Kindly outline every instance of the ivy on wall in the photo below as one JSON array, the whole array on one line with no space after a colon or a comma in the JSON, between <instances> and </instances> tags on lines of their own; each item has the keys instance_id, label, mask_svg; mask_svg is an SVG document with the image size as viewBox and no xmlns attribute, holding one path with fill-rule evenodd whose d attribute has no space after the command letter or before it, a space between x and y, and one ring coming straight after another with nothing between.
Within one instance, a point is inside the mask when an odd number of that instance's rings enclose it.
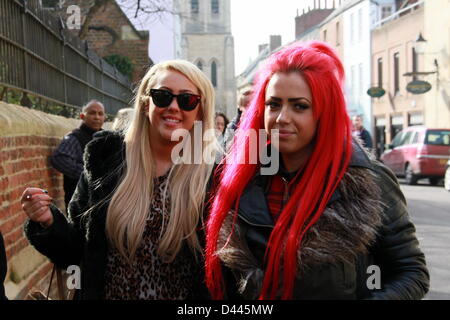
<instances>
[{"instance_id":1,"label":"ivy on wall","mask_svg":"<svg viewBox=\"0 0 450 320\"><path fill-rule=\"evenodd\" d=\"M116 55L118 54L113 54L102 58L105 60L110 64L116 67L118 71L119 71L123 74L131 78L133 70L133 65L130 58L126 56Z\"/></svg>"}]
</instances>

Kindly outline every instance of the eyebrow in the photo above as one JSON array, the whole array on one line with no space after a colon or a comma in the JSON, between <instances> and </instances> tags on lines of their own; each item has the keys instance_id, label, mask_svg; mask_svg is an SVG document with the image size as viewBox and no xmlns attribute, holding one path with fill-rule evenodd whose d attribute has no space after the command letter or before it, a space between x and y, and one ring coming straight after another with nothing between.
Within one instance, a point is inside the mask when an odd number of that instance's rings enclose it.
<instances>
[{"instance_id":1,"label":"eyebrow","mask_svg":"<svg viewBox=\"0 0 450 320\"><path fill-rule=\"evenodd\" d=\"M184 89L179 91L181 93L187 93L198 94L189 89ZM163 86L158 89L162 90L160 89L165 89L173 93L173 90L171 88L164 86Z\"/></svg>"},{"instance_id":2,"label":"eyebrow","mask_svg":"<svg viewBox=\"0 0 450 320\"><path fill-rule=\"evenodd\" d=\"M290 98L289 97L288 102L295 102L299 100L305 100L311 104L311 101L308 99L304 97L299 97L297 98ZM271 96L270 99L277 101L282 101L282 99L280 98Z\"/></svg>"}]
</instances>

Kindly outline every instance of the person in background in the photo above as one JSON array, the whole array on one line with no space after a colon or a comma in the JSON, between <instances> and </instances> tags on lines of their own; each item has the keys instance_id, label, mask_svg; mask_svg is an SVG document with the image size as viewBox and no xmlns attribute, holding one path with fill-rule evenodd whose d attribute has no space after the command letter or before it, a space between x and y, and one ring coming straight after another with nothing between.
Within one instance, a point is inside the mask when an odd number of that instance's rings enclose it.
<instances>
[{"instance_id":1,"label":"person in background","mask_svg":"<svg viewBox=\"0 0 450 320\"><path fill-rule=\"evenodd\" d=\"M358 137L361 142L362 142L364 147L368 149L370 151L372 150L373 146L372 138L370 134L363 126L363 120L361 115L357 115L353 117L353 136Z\"/></svg>"},{"instance_id":2,"label":"person in background","mask_svg":"<svg viewBox=\"0 0 450 320\"><path fill-rule=\"evenodd\" d=\"M93 134L101 130L105 120L105 109L102 103L97 100L92 100L83 106L80 115L82 122L79 128L75 129L64 137L62 142L56 149L50 159L51 165L57 170L63 174L64 188L65 195L64 200L67 209L79 179L83 170L83 155L85 147L93 138Z\"/></svg>"},{"instance_id":3,"label":"person in background","mask_svg":"<svg viewBox=\"0 0 450 320\"><path fill-rule=\"evenodd\" d=\"M406 202L394 174L382 164L370 158L368 153L351 136L351 121L347 113L344 95L344 68L335 51L326 43L315 41L304 43L294 43L273 54L259 72L253 99L237 132L229 159L239 160L220 163L217 171L221 173L215 181L215 190L207 225L206 264L206 282L213 298L338 300L343 299L422 299L429 288L429 273L407 209ZM262 162L243 161L252 151L252 145L261 145L258 136L252 142L248 131L266 130L270 141L261 141L274 153L278 151L280 162L276 173L264 173Z\"/></svg>"},{"instance_id":4,"label":"person in background","mask_svg":"<svg viewBox=\"0 0 450 320\"><path fill-rule=\"evenodd\" d=\"M117 131L124 131L128 128L133 116L133 108L122 108L117 112L117 116L115 118L111 129Z\"/></svg>"},{"instance_id":5,"label":"person in background","mask_svg":"<svg viewBox=\"0 0 450 320\"><path fill-rule=\"evenodd\" d=\"M221 145L224 137L225 130L229 122L228 118L226 117L224 113L220 113L220 112L215 114L215 123L216 135L218 140Z\"/></svg>"},{"instance_id":6,"label":"person in background","mask_svg":"<svg viewBox=\"0 0 450 320\"><path fill-rule=\"evenodd\" d=\"M87 145L85 153L85 167L69 207L67 219L51 202L52 198L37 188L27 188L22 195L22 206L29 219L25 225L25 232L31 244L61 268L73 265L81 266L81 288L76 294L77 299L90 300L102 299L113 300L174 300L208 298L203 274L203 211L206 200L206 194L214 164L203 157L201 163L180 162L173 158L172 151L180 144L192 140L183 138L181 142L171 139L180 131L188 133L194 138L194 123L201 120L202 134L213 134L199 142L201 150L210 150L210 159L214 160L218 145L214 135L214 89L210 81L200 69L192 63L181 60L172 60L155 64L144 76L136 93L133 118L127 131L105 131L97 133L94 139Z\"/></svg>"},{"instance_id":7,"label":"person in background","mask_svg":"<svg viewBox=\"0 0 450 320\"><path fill-rule=\"evenodd\" d=\"M224 135L223 142L224 150L228 150L231 146L235 133L238 127L239 123L244 116L247 109L252 98L253 89L249 88L239 94L238 103L237 114L226 127Z\"/></svg>"},{"instance_id":8,"label":"person in background","mask_svg":"<svg viewBox=\"0 0 450 320\"><path fill-rule=\"evenodd\" d=\"M3 237L1 231L0 233L0 300L7 300L7 298L5 294L4 282L6 277L7 271L7 261L4 243Z\"/></svg>"}]
</instances>

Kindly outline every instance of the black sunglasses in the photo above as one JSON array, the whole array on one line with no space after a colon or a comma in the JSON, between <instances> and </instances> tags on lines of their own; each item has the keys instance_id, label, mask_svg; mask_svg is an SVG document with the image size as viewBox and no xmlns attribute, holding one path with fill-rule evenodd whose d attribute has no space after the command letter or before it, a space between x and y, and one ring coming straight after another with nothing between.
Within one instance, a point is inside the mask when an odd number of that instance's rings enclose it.
<instances>
[{"instance_id":1,"label":"black sunglasses","mask_svg":"<svg viewBox=\"0 0 450 320\"><path fill-rule=\"evenodd\" d=\"M200 101L202 96L188 93L183 93L176 95L167 90L157 89L151 89L150 92L153 102L157 107L164 108L168 107L176 97L179 108L185 111L190 111L194 110Z\"/></svg>"}]
</instances>

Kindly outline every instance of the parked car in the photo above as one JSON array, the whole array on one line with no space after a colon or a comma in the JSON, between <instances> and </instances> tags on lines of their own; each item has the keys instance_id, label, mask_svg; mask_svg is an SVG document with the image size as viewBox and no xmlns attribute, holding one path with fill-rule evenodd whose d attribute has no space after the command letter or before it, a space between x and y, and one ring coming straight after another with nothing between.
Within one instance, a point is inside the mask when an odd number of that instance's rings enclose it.
<instances>
[{"instance_id":1,"label":"parked car","mask_svg":"<svg viewBox=\"0 0 450 320\"><path fill-rule=\"evenodd\" d=\"M444 188L448 191L450 192L450 160L447 162L445 175L444 182Z\"/></svg>"},{"instance_id":2,"label":"parked car","mask_svg":"<svg viewBox=\"0 0 450 320\"><path fill-rule=\"evenodd\" d=\"M388 147L388 150L381 155L380 160L385 164L398 176L405 177L407 184L412 185L416 184L419 179L425 178L429 179L430 184L435 185L444 177L450 157L450 129L439 129L429 128L422 126L413 126L404 129L397 134L392 142Z\"/></svg>"}]
</instances>

